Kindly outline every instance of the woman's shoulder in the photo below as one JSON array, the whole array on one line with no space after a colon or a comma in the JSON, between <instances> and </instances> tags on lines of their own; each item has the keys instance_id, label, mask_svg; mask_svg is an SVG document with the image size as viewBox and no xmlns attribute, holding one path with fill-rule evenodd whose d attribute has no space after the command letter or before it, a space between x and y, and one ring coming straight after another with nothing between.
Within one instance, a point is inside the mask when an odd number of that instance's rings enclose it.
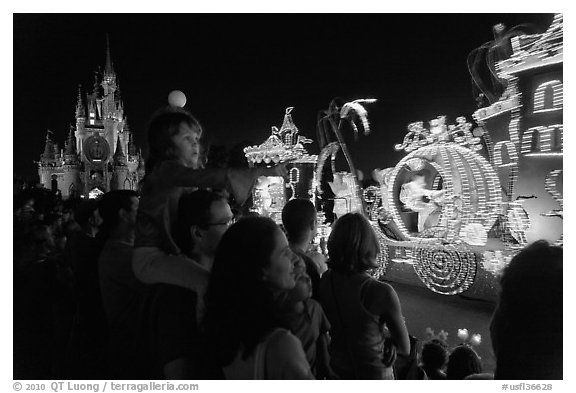
<instances>
[{"instance_id":1,"label":"woman's shoulder","mask_svg":"<svg viewBox=\"0 0 576 393\"><path fill-rule=\"evenodd\" d=\"M307 359L300 340L288 330L280 328L273 331L268 337L267 350L267 359L274 359L269 366L270 375L271 379L313 379Z\"/></svg>"},{"instance_id":2,"label":"woman's shoulder","mask_svg":"<svg viewBox=\"0 0 576 393\"><path fill-rule=\"evenodd\" d=\"M385 282L374 279L369 280L369 285L367 289L365 298L369 303L374 304L389 304L393 302L398 302L398 296L396 292L393 287L389 284Z\"/></svg>"},{"instance_id":3,"label":"woman's shoulder","mask_svg":"<svg viewBox=\"0 0 576 393\"><path fill-rule=\"evenodd\" d=\"M276 357L289 359L299 354L302 350L302 345L299 339L287 329L277 328L267 337L267 349L268 353L272 354Z\"/></svg>"},{"instance_id":4,"label":"woman's shoulder","mask_svg":"<svg viewBox=\"0 0 576 393\"><path fill-rule=\"evenodd\" d=\"M283 328L276 328L267 336L266 340L268 346L282 346L289 345L293 344L293 339L299 340L287 329Z\"/></svg>"}]
</instances>

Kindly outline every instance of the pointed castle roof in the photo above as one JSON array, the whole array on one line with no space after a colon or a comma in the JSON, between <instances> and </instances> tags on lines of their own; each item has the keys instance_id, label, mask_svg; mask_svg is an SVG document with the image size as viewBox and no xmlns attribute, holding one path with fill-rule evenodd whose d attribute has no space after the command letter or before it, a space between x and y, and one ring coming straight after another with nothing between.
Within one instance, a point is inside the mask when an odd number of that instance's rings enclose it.
<instances>
[{"instance_id":1,"label":"pointed castle roof","mask_svg":"<svg viewBox=\"0 0 576 393\"><path fill-rule=\"evenodd\" d=\"M109 36L107 33L106 38L107 43L106 56L106 62L105 66L104 75L106 76L111 75L109 76L115 75L114 69L113 68L113 64L111 58L110 49Z\"/></svg>"},{"instance_id":2,"label":"pointed castle roof","mask_svg":"<svg viewBox=\"0 0 576 393\"><path fill-rule=\"evenodd\" d=\"M86 111L82 98L82 94L81 85L78 85L78 92L76 110L76 118L85 118L86 116Z\"/></svg>"},{"instance_id":3,"label":"pointed castle roof","mask_svg":"<svg viewBox=\"0 0 576 393\"><path fill-rule=\"evenodd\" d=\"M125 154L123 153L122 146L120 141L120 137L118 137L117 140L117 144L115 153L113 157L114 165L117 166L126 166L127 162Z\"/></svg>"},{"instance_id":4,"label":"pointed castle roof","mask_svg":"<svg viewBox=\"0 0 576 393\"><path fill-rule=\"evenodd\" d=\"M124 130L124 132L128 132L129 137L128 146L128 155L131 156L135 156L138 154L136 146L133 140L133 136L132 134L129 130L128 123L126 122Z\"/></svg>"},{"instance_id":5,"label":"pointed castle roof","mask_svg":"<svg viewBox=\"0 0 576 393\"><path fill-rule=\"evenodd\" d=\"M54 144L50 136L53 132L51 130L47 129L46 139L45 144L44 152L41 156L41 162L46 162L54 160L55 156L54 155Z\"/></svg>"}]
</instances>

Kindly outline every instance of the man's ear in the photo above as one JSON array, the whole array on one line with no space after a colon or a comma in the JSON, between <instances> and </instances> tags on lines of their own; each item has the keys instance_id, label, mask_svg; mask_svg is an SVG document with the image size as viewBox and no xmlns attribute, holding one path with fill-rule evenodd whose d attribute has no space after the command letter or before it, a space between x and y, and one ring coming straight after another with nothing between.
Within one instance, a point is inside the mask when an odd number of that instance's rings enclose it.
<instances>
[{"instance_id":1,"label":"man's ear","mask_svg":"<svg viewBox=\"0 0 576 393\"><path fill-rule=\"evenodd\" d=\"M316 220L311 220L309 223L309 229L313 231L315 229L316 229L317 224Z\"/></svg>"},{"instance_id":2,"label":"man's ear","mask_svg":"<svg viewBox=\"0 0 576 393\"><path fill-rule=\"evenodd\" d=\"M190 230L190 234L192 239L196 241L201 239L202 237L202 233L200 229L197 225L191 225Z\"/></svg>"},{"instance_id":3,"label":"man's ear","mask_svg":"<svg viewBox=\"0 0 576 393\"><path fill-rule=\"evenodd\" d=\"M126 221L126 217L128 213L124 208L120 208L118 211L118 215L121 221Z\"/></svg>"}]
</instances>

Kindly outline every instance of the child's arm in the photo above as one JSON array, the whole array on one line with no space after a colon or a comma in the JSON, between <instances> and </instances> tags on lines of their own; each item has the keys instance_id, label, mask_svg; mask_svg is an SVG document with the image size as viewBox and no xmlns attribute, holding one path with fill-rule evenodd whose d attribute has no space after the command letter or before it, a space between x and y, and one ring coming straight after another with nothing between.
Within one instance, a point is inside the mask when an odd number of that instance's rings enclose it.
<instances>
[{"instance_id":1,"label":"child's arm","mask_svg":"<svg viewBox=\"0 0 576 393\"><path fill-rule=\"evenodd\" d=\"M166 161L161 168L162 174L169 177L171 181L172 185L180 187L223 188L232 191L237 202L241 205L245 202L256 180L260 176L284 176L286 171L285 165L280 165L270 168L230 168L226 169L218 168L194 169L186 167L176 162L170 161Z\"/></svg>"}]
</instances>

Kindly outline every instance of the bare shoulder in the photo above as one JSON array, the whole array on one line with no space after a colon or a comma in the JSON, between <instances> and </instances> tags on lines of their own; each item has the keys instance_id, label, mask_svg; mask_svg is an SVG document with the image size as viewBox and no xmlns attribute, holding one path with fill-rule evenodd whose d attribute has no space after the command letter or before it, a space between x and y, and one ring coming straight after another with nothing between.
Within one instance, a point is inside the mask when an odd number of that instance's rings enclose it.
<instances>
[{"instance_id":1,"label":"bare shoulder","mask_svg":"<svg viewBox=\"0 0 576 393\"><path fill-rule=\"evenodd\" d=\"M378 315L387 314L396 310L399 305L399 300L396 292L390 284L383 282L374 280L371 284L366 294L366 304L371 312Z\"/></svg>"},{"instance_id":2,"label":"bare shoulder","mask_svg":"<svg viewBox=\"0 0 576 393\"><path fill-rule=\"evenodd\" d=\"M280 353L292 352L298 349L301 345L300 340L286 329L277 329L272 335L269 339L268 346L269 350Z\"/></svg>"},{"instance_id":3,"label":"bare shoulder","mask_svg":"<svg viewBox=\"0 0 576 393\"><path fill-rule=\"evenodd\" d=\"M374 280L371 284L369 292L369 295L382 298L396 298L397 296L396 292L393 287L389 284L385 282Z\"/></svg>"},{"instance_id":4,"label":"bare shoulder","mask_svg":"<svg viewBox=\"0 0 576 393\"><path fill-rule=\"evenodd\" d=\"M301 343L299 339L287 330L283 329L277 329L269 339L267 351L268 367L270 379L313 379L313 377Z\"/></svg>"}]
</instances>

